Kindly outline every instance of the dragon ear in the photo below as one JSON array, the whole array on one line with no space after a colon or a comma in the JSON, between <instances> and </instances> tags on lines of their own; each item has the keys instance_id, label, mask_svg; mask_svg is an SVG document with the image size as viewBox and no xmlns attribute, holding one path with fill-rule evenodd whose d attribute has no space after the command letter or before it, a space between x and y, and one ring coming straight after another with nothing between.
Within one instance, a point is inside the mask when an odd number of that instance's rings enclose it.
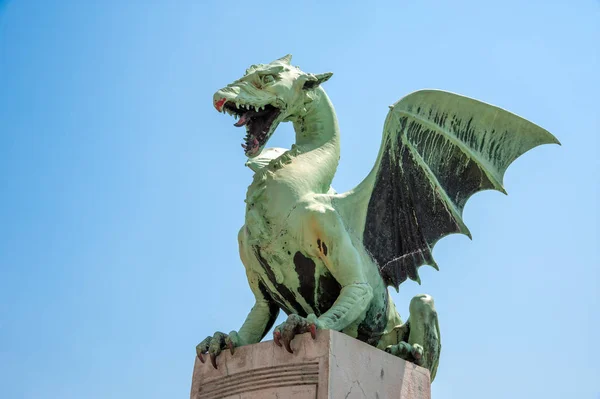
<instances>
[{"instance_id":1,"label":"dragon ear","mask_svg":"<svg viewBox=\"0 0 600 399\"><path fill-rule=\"evenodd\" d=\"M290 65L292 57L292 55L290 54L288 54L276 60L275 62L279 62L288 65Z\"/></svg>"},{"instance_id":2,"label":"dragon ear","mask_svg":"<svg viewBox=\"0 0 600 399\"><path fill-rule=\"evenodd\" d=\"M308 90L312 89L316 87L330 79L334 73L328 72L327 73L319 74L316 75L310 74L307 77L307 81L303 84L303 89Z\"/></svg>"}]
</instances>

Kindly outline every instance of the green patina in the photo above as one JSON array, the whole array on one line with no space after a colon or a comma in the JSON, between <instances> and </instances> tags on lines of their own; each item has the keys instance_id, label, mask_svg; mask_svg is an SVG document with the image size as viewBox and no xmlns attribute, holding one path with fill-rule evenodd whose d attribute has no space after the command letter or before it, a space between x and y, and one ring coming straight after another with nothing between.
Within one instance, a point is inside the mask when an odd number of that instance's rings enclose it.
<instances>
[{"instance_id":1,"label":"green patina","mask_svg":"<svg viewBox=\"0 0 600 399\"><path fill-rule=\"evenodd\" d=\"M381 149L373 170L355 189L343 194L336 193L331 186L340 156L339 128L333 106L321 86L332 74L308 74L290 64L291 55L270 63L251 66L242 78L216 92L213 99L216 109L240 119L235 126L246 128L244 150L249 159L247 164L255 173L247 192L245 224L238 234L240 255L256 302L241 328L228 334L217 332L197 346L198 357L209 352L214 367L220 350L259 342L272 327L281 308L289 318L274 330L275 342L291 351L290 342L296 334L324 329L337 330L408 360L427 367L435 378L441 346L438 321L432 297L420 294L411 301L409 318L403 323L387 291L388 285L397 288L407 277L419 282L418 268L426 263L437 268L430 251L440 238L453 233L470 234L462 219L463 206L471 195L487 188L504 192L502 177L513 160L536 145L559 142L547 131L507 111L469 98L441 91L425 90L410 94L392 106L385 123ZM297 141L290 150L264 147L280 122L293 122Z\"/></svg>"}]
</instances>

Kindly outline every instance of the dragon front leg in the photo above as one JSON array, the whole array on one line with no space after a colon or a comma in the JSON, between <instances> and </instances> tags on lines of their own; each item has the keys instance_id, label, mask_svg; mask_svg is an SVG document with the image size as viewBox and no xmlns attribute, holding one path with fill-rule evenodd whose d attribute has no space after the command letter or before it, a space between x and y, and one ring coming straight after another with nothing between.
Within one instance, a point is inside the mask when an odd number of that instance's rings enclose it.
<instances>
[{"instance_id":1,"label":"dragon front leg","mask_svg":"<svg viewBox=\"0 0 600 399\"><path fill-rule=\"evenodd\" d=\"M302 214L303 226L299 231L303 232L303 247L312 255L321 259L331 274L342 287L339 295L329 310L318 317L313 313L304 318L292 313L284 323L276 327L274 331L274 342L279 346L283 346L292 353L290 343L296 334L310 332L315 338L317 329L329 329L340 331L352 324L364 314L373 297L373 291L364 274L365 270L358 254L337 213L329 209L322 209L317 212L313 209Z\"/></svg>"}]
</instances>

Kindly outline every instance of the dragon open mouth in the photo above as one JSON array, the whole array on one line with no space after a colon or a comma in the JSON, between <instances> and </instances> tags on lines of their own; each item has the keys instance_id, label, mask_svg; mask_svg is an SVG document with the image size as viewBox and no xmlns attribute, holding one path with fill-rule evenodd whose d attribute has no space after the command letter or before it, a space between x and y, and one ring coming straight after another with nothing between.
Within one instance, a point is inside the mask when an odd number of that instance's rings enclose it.
<instances>
[{"instance_id":1,"label":"dragon open mouth","mask_svg":"<svg viewBox=\"0 0 600 399\"><path fill-rule=\"evenodd\" d=\"M223 110L240 119L233 125L239 127L246 126L246 135L242 145L246 156L252 157L258 154L273 132L274 122L280 114L281 110L274 106L268 104L257 106L249 104L243 104L227 101L223 106Z\"/></svg>"}]
</instances>

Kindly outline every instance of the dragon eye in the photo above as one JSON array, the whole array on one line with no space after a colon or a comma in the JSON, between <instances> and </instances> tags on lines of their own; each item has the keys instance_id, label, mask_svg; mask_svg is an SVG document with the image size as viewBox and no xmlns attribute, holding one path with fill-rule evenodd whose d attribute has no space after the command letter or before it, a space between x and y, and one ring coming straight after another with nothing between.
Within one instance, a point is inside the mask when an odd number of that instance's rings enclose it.
<instances>
[{"instance_id":1,"label":"dragon eye","mask_svg":"<svg viewBox=\"0 0 600 399\"><path fill-rule=\"evenodd\" d=\"M274 76L272 75L264 75L262 78L263 83L265 84L269 84L274 82L275 80Z\"/></svg>"}]
</instances>

